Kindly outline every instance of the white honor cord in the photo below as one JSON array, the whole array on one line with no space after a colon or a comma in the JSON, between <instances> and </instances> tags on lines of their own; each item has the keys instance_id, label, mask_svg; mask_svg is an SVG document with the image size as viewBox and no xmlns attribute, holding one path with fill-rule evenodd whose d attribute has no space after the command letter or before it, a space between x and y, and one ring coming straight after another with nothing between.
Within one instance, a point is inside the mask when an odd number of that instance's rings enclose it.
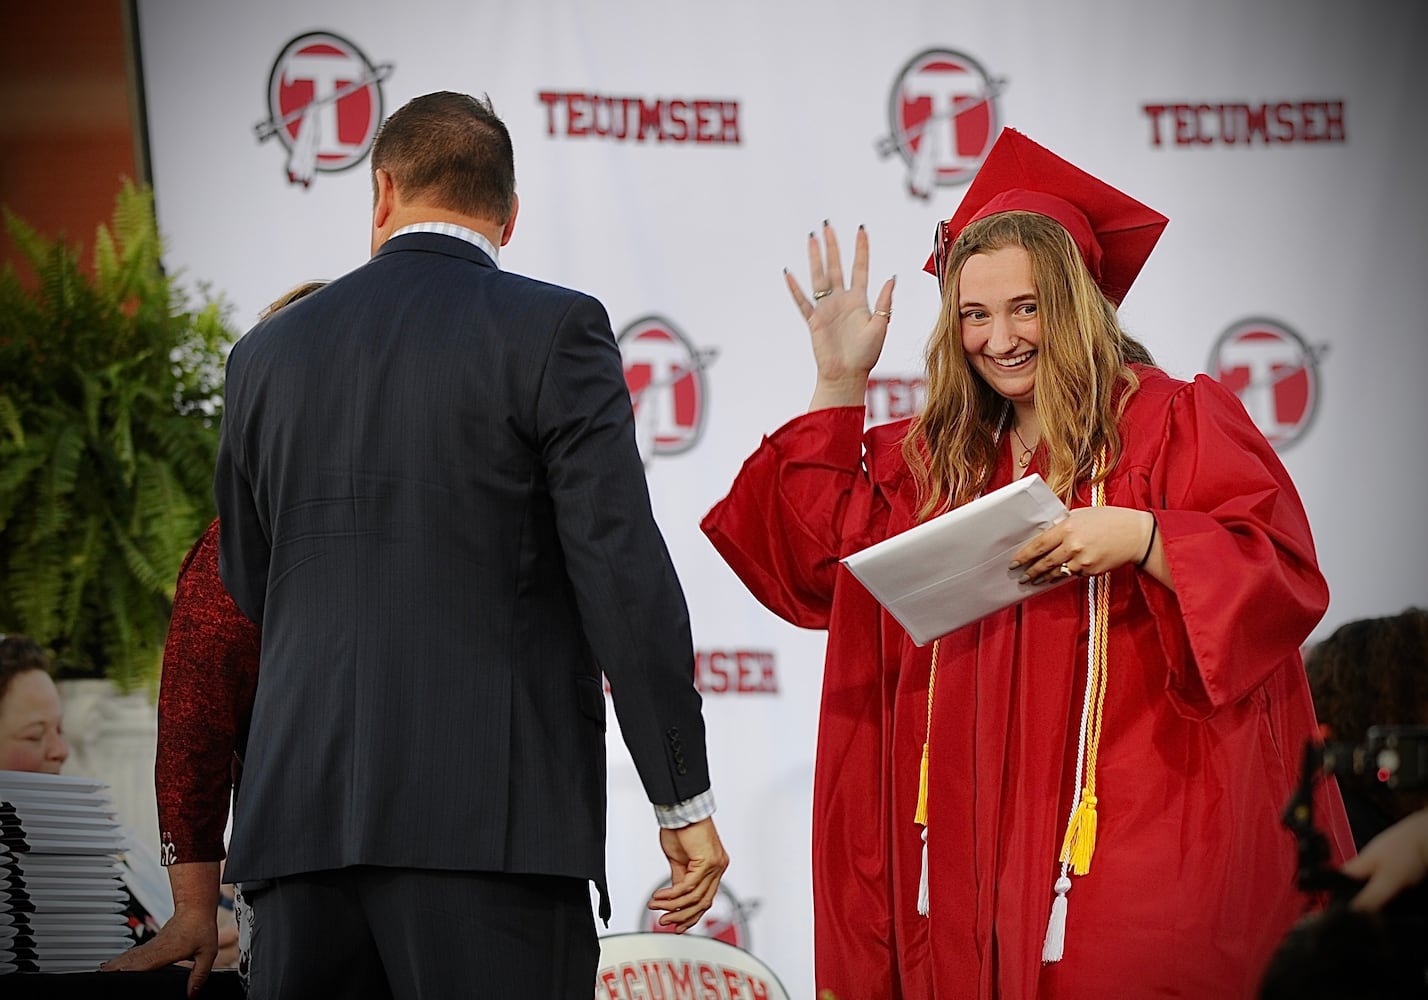
<instances>
[{"instance_id":1,"label":"white honor cord","mask_svg":"<svg viewBox=\"0 0 1428 1000\"><path fill-rule=\"evenodd\" d=\"M1087 677L1079 728L1075 781L1071 806L1067 822L1068 829L1074 820L1082 798L1087 738L1096 665L1095 654L1095 637L1098 612L1096 577L1087 577L1088 629ZM1060 874L1054 884L1055 895L1043 947L1042 962L1047 963L1059 962L1064 954L1065 928L1067 913L1067 894L1071 886L1069 861L1063 860L1060 866ZM1097 483L1092 486L1092 506L1100 506L1103 502L1103 484Z\"/></svg>"}]
</instances>

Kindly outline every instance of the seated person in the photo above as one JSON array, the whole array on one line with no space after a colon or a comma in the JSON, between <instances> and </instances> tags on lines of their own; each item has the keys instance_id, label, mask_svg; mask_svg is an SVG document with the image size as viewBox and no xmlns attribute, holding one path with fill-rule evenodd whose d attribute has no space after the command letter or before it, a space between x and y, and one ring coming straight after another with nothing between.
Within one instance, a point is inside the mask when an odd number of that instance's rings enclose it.
<instances>
[{"instance_id":1,"label":"seated person","mask_svg":"<svg viewBox=\"0 0 1428 1000\"><path fill-rule=\"evenodd\" d=\"M0 769L53 774L59 774L69 755L69 746L64 736L62 707L58 689L51 678L49 658L37 643L27 636L12 634L0 639ZM134 893L135 871L128 853L123 856L127 925L136 942L142 942L155 936L160 924L151 911L156 908L152 898L148 907Z\"/></svg>"},{"instance_id":2,"label":"seated person","mask_svg":"<svg viewBox=\"0 0 1428 1000\"><path fill-rule=\"evenodd\" d=\"M59 693L50 675L48 658L34 641L24 635L0 636L0 770L59 774L69 755L69 746L63 734L62 711Z\"/></svg>"}]
</instances>

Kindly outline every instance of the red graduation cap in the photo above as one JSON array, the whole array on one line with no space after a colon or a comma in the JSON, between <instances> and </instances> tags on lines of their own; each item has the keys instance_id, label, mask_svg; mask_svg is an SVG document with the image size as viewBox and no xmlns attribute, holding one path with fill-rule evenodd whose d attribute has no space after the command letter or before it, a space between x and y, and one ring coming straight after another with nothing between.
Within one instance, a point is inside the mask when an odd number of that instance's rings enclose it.
<instances>
[{"instance_id":1,"label":"red graduation cap","mask_svg":"<svg viewBox=\"0 0 1428 1000\"><path fill-rule=\"evenodd\" d=\"M937 224L933 254L924 268L941 282L951 244L967 225L981 218L1010 210L1025 210L1049 216L1068 230L1079 248L1084 262L1104 294L1118 306L1135 280L1169 219L1084 171L1011 128L1004 128L970 185L954 216Z\"/></svg>"}]
</instances>

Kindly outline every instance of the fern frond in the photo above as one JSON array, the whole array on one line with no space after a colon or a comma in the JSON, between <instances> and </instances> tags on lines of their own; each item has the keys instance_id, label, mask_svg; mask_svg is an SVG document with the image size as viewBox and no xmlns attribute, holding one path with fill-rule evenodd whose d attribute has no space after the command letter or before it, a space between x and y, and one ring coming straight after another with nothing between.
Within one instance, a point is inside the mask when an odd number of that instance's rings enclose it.
<instances>
[{"instance_id":1,"label":"fern frond","mask_svg":"<svg viewBox=\"0 0 1428 1000\"><path fill-rule=\"evenodd\" d=\"M17 567L23 567L23 573L14 575L6 582L9 601L16 618L16 626L26 634L45 644L57 634L58 609L64 592L68 557L67 548L60 539L52 537L36 537L13 553Z\"/></svg>"},{"instance_id":2,"label":"fern frond","mask_svg":"<svg viewBox=\"0 0 1428 1000\"><path fill-rule=\"evenodd\" d=\"M96 232L93 256L93 265L98 286L102 288L114 288L120 272L119 256L107 226L100 225Z\"/></svg>"},{"instance_id":3,"label":"fern frond","mask_svg":"<svg viewBox=\"0 0 1428 1000\"><path fill-rule=\"evenodd\" d=\"M193 505L167 464L149 455L140 457L135 494L133 536L143 540L142 547L156 566L161 567L172 564L176 557L179 561L191 546L198 533ZM174 578L168 575L160 581L160 589L168 597L172 597Z\"/></svg>"},{"instance_id":4,"label":"fern frond","mask_svg":"<svg viewBox=\"0 0 1428 1000\"><path fill-rule=\"evenodd\" d=\"M176 274L165 271L151 191L125 180L116 199L112 220L95 232L91 267L82 267L79 248L43 238L22 220L5 212L5 227L36 280L21 282L13 267L0 268L0 371L5 374L0 403L0 627L23 627L56 652L59 662L79 669L102 668L123 688L155 682L171 604L171 591L182 557L212 515L212 482L225 355L236 336L226 323L229 308L204 288L192 308Z\"/></svg>"},{"instance_id":5,"label":"fern frond","mask_svg":"<svg viewBox=\"0 0 1428 1000\"><path fill-rule=\"evenodd\" d=\"M27 223L8 209L3 209L3 215L7 234L31 269L39 273L52 252L52 244Z\"/></svg>"},{"instance_id":6,"label":"fern frond","mask_svg":"<svg viewBox=\"0 0 1428 1000\"><path fill-rule=\"evenodd\" d=\"M17 450L5 449L0 452L0 532L4 532L15 512L22 509L33 509L35 504L40 470L44 468L50 457L50 451L43 446L44 442L31 438L32 446Z\"/></svg>"},{"instance_id":7,"label":"fern frond","mask_svg":"<svg viewBox=\"0 0 1428 1000\"><path fill-rule=\"evenodd\" d=\"M0 433L7 437L15 449L23 451L25 444L25 436L18 407L8 394L0 394Z\"/></svg>"},{"instance_id":8,"label":"fern frond","mask_svg":"<svg viewBox=\"0 0 1428 1000\"><path fill-rule=\"evenodd\" d=\"M79 476L86 442L80 428L72 423L55 427L49 450L49 460L45 475L41 478L34 498L35 508L35 520L33 530L37 538L46 539L60 535L68 523L75 486Z\"/></svg>"},{"instance_id":9,"label":"fern frond","mask_svg":"<svg viewBox=\"0 0 1428 1000\"><path fill-rule=\"evenodd\" d=\"M85 519L77 534L79 542L70 552L68 571L60 599L56 603L56 628L62 634L73 634L78 624L86 593L99 584L103 555L103 523L99 516L91 515Z\"/></svg>"},{"instance_id":10,"label":"fern frond","mask_svg":"<svg viewBox=\"0 0 1428 1000\"><path fill-rule=\"evenodd\" d=\"M110 529L113 533L113 541L123 556L124 565L132 579L150 594L162 595L166 592L167 574L157 566L149 556L136 542L134 536L115 521L111 520Z\"/></svg>"}]
</instances>

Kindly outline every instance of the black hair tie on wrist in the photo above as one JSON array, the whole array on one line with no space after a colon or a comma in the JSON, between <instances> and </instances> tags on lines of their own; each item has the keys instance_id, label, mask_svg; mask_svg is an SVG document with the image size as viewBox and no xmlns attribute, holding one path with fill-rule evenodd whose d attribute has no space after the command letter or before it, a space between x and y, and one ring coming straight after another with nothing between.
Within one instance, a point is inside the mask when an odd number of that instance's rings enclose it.
<instances>
[{"instance_id":1,"label":"black hair tie on wrist","mask_svg":"<svg viewBox=\"0 0 1428 1000\"><path fill-rule=\"evenodd\" d=\"M1152 513L1152 531L1145 551L1142 557L1134 564L1137 569L1143 569L1151 554L1157 536L1158 528L1158 522Z\"/></svg>"}]
</instances>

